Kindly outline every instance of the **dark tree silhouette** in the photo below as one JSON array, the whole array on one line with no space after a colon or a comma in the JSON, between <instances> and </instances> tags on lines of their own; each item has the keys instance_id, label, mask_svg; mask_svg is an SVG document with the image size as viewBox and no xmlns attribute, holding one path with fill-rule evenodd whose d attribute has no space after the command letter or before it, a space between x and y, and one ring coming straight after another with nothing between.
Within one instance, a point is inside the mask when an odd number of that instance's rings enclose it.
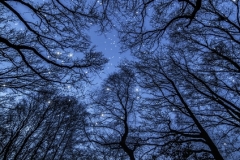
<instances>
[{"instance_id":1,"label":"dark tree silhouette","mask_svg":"<svg viewBox=\"0 0 240 160\"><path fill-rule=\"evenodd\" d=\"M75 159L85 154L79 146L83 143L84 139L83 133L83 122L85 114L86 113L83 107L79 105L76 99L72 97L68 97L59 95L55 92L45 91L40 91L40 94L21 100L15 105L9 106L8 110L1 110L1 122L0 137L1 141L0 150L0 157L5 160L8 159Z\"/></svg>"},{"instance_id":2,"label":"dark tree silhouette","mask_svg":"<svg viewBox=\"0 0 240 160\"><path fill-rule=\"evenodd\" d=\"M239 122L237 117L238 113L238 102L234 99L238 97L233 86L231 87L232 82L226 83L219 78L214 74L205 69L207 66L209 70L211 65L206 66L202 65L194 65L202 61L194 59L194 55L189 54L188 57L183 54L178 54L179 50L173 55L172 49L168 56L162 56L161 54L153 56L153 55L146 56L138 62L134 64L138 75L139 85L148 91L146 113L144 116L150 132L154 133L152 138L154 143L155 139L163 139L161 143L155 145L160 145L160 152L170 154L178 152L183 152L184 148L180 148L180 150L176 150L176 146L182 145L186 147L186 144L190 143L191 148L188 148L189 156L195 156L199 158L211 158L218 159L238 157L236 153L239 148L237 144L239 141L238 136L233 135L239 131Z\"/></svg>"},{"instance_id":3,"label":"dark tree silhouette","mask_svg":"<svg viewBox=\"0 0 240 160\"><path fill-rule=\"evenodd\" d=\"M96 14L92 11L93 9L87 2L79 1L71 1L67 2L50 0L38 2L34 1L6 1L0 1L0 19L1 23L0 30L0 61L1 65L0 70L0 88L6 88L19 89L23 88L28 89L33 89L38 87L47 85L47 83L52 82L69 85L73 85L78 82L83 81L87 81L86 71L93 72L100 70L107 61L100 52L96 52L91 45L89 37L85 32L89 29L90 26L96 22L98 18Z\"/></svg>"},{"instance_id":4,"label":"dark tree silhouette","mask_svg":"<svg viewBox=\"0 0 240 160\"><path fill-rule=\"evenodd\" d=\"M169 106L168 110L172 111L172 106L176 106L174 114L177 118L179 123L187 123L176 129L183 129L184 132L174 132L186 138L184 133L194 132L198 132L207 144L193 143L197 146L205 149L202 151L196 149L194 152L210 153L206 149L207 145L216 159L228 158L238 159L238 155L235 153L239 148L239 137L234 135L239 132L239 71L239 31L240 27L239 16L239 1L210 0L205 1L197 0L181 0L177 1L169 0L160 1L156 0L113 1L106 0L101 3L103 20L101 26L103 31L113 28L118 31L123 50L131 50L134 55L142 62L137 64L137 70L143 75L138 77L145 86L144 87L153 95L157 94L158 98L149 100L149 103L162 103L159 99L164 99ZM160 114L149 111L149 115L154 121L157 114L161 117L158 123L167 122L163 124L174 124L170 117L166 117ZM150 120L148 125L150 126L154 122ZM202 135L206 131L206 136ZM207 134L210 139L206 138ZM187 126L191 127L186 129Z\"/></svg>"},{"instance_id":5,"label":"dark tree silhouette","mask_svg":"<svg viewBox=\"0 0 240 160\"><path fill-rule=\"evenodd\" d=\"M57 0L52 0L39 2L31 1L0 1L0 91L7 89L22 91L36 90L40 92L24 99L18 99L18 104L12 96L0 95L1 118L0 137L0 159L134 159L217 159L239 159L240 109L239 105L240 91L239 75L240 67L239 46L240 42L239 37L240 26L239 9L240 1L236 0L229 1L221 0L141 0L123 1L119 0L73 1L65 2ZM119 71L110 75L104 82L101 88L93 92L92 99L87 110L79 105L75 97L63 96L55 92L38 90L42 87L51 87L55 84L70 85L80 88L79 82L88 81L88 75L86 71L94 73L100 69L107 61L100 52L95 51L86 32L92 24L99 24L102 33L115 28L118 32L123 51L130 50L136 56L136 61L124 63ZM140 87L141 92L136 91L136 87Z\"/></svg>"},{"instance_id":6,"label":"dark tree silhouette","mask_svg":"<svg viewBox=\"0 0 240 160\"><path fill-rule=\"evenodd\" d=\"M131 50L133 54L139 54L139 52L158 52L158 49L162 47L162 44L165 44L169 42L169 38L168 34L173 30L180 30L181 28L190 29L203 28L201 27L212 28L216 28L215 32L216 34L225 32L227 37L231 37L237 40L236 36L227 35L233 33L238 34L239 28L239 1L235 0L230 1L218 0L208 0L204 1L200 0L145 0L120 1L102 0L99 9L101 12L102 17L101 26L101 30L104 31L114 28L118 31L123 50Z\"/></svg>"},{"instance_id":7,"label":"dark tree silhouette","mask_svg":"<svg viewBox=\"0 0 240 160\"><path fill-rule=\"evenodd\" d=\"M218 134L221 130L220 138L224 137L228 137L227 141L221 144L225 144L226 148L225 154L230 156L239 149L240 146L236 145L239 141L238 137L234 136L236 132L239 132L239 124L240 109L238 101L239 97L239 60L239 45L233 37L236 36L232 30L227 33L217 29L220 28L216 26L216 28L208 29L204 28L200 28L188 31L184 29L183 30L172 33L179 36L175 40L176 44L181 39L181 45L176 45L173 47L169 47L169 52L171 53L170 60L174 67L175 73L177 70L180 79L185 82L184 88L189 97L195 105L201 108L201 112L198 113L199 116L203 116L207 120L203 123L207 124L211 123L212 132ZM231 26L228 22L224 24ZM191 42L191 46L187 44ZM204 32L208 34L201 34ZM215 129L212 128L214 125Z\"/></svg>"},{"instance_id":8,"label":"dark tree silhouette","mask_svg":"<svg viewBox=\"0 0 240 160\"><path fill-rule=\"evenodd\" d=\"M127 155L131 160L136 159L135 151L140 147L141 138L139 137L140 123L138 107L138 92L136 92L136 88L134 75L131 70L123 67L119 72L111 74L104 82L102 86L99 90L94 92L92 105L91 109L93 110L92 117L89 121L90 125L87 129L89 136L89 140L104 147L110 148L117 153L119 157ZM123 150L125 153L124 155Z\"/></svg>"}]
</instances>

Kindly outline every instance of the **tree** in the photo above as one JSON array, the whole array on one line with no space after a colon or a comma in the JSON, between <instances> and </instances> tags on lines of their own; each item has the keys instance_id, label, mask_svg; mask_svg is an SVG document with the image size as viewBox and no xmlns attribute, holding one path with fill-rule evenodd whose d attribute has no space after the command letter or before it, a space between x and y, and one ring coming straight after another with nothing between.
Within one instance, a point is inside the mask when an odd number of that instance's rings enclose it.
<instances>
[{"instance_id":1,"label":"tree","mask_svg":"<svg viewBox=\"0 0 240 160\"><path fill-rule=\"evenodd\" d=\"M0 9L1 7L0 15L1 22L0 31L0 60L1 64L0 73L0 89L8 88L17 90L26 89L34 90L40 86L45 86L52 82L56 84L73 85L78 82L87 81L88 77L85 73L86 71L94 73L95 72L102 69L103 65L108 61L103 56L101 52L96 52L91 45L89 36L84 32L94 23L98 20L97 15L92 11L93 9L90 4L83 1L72 1L67 3L62 1L56 0L38 2L34 1L0 1Z\"/></svg>"},{"instance_id":2,"label":"tree","mask_svg":"<svg viewBox=\"0 0 240 160\"><path fill-rule=\"evenodd\" d=\"M191 99L186 95L181 80L177 74L172 69L170 64L162 58L156 57L148 57L139 62L136 63L136 68L139 75L138 78L140 80L139 84L145 89L150 92L150 95L148 96L149 104L145 110L147 111L146 117L149 128L148 130L154 133L152 137L152 143L155 143L153 139L162 139L162 141L158 144L165 153L164 147L173 149L179 144L184 145L189 143L193 146L189 150L190 153L189 156L193 154L199 154L200 157L204 154L210 154L207 158L223 159L223 158L218 148L213 139L214 138L208 131L205 127L206 124L201 121L198 116L198 111L194 109L194 103L191 103ZM170 153L167 154L172 154L171 150L169 149Z\"/></svg>"},{"instance_id":3,"label":"tree","mask_svg":"<svg viewBox=\"0 0 240 160\"><path fill-rule=\"evenodd\" d=\"M0 106L8 110L1 110L3 127L0 128L2 144L0 153L3 159L11 158L27 158L28 148L33 151L30 158L45 158L70 159L80 156L85 158L93 153L91 159L98 159L96 154L100 154L102 159L120 158L143 159L169 158L174 159L239 159L239 129L240 123L239 92L239 72L240 68L239 55L239 33L240 29L239 14L239 1L209 0L204 1L200 0L151 0L113 1L105 0L87 3L82 1L66 3L52 0L47 2L5 1L0 2L2 23L0 35L0 61L4 64L0 70L0 89L11 88L16 90L23 89L35 89L41 86L56 84L72 85L87 80L85 70L95 71L101 68L106 61L101 54L91 49L89 40L84 31L89 28L91 24L98 23L102 32L113 28L118 31L123 50L131 50L138 60L124 67L118 72L110 75L104 82L102 88L94 92L93 98L88 119L84 119L85 133L90 143L76 149L75 144L82 144L82 140L77 138L75 133L81 133L81 129L76 129L74 121L68 119L69 115L75 115L76 108L68 112L64 108L51 107L53 103L48 104L37 101L41 115L36 114L29 101L23 102L11 109L13 102ZM86 56L82 59L72 60L72 53L81 53ZM68 101L61 96L57 106L65 105ZM141 98L136 91L137 84L142 88ZM55 120L46 117L46 123L44 113L55 116ZM80 150L86 147L91 151L83 153ZM22 30L12 27L18 22ZM24 13L22 9L32 13L32 19L29 13ZM38 130L42 130L44 134L40 135ZM17 115L20 121L14 121ZM41 138L32 138L38 134ZM32 120L39 122L33 125ZM33 157L38 153L39 157ZM6 102L1 98L1 102ZM33 128L28 129L29 125Z\"/></svg>"},{"instance_id":4,"label":"tree","mask_svg":"<svg viewBox=\"0 0 240 160\"><path fill-rule=\"evenodd\" d=\"M224 158L238 159L236 152L239 148L239 138L234 134L239 132L239 105L238 101L239 97L239 31L240 27L239 16L239 1L218 1L184 0L174 1L170 0L158 1L149 0L149 1L136 0L130 2L124 1L102 1L102 14L103 12L102 30L113 28L118 31L123 50L131 50L134 55L141 60L137 65L137 69L141 76L138 77L144 85L144 88L148 90L155 98L149 100L149 104L156 103L162 103L159 99L166 101L168 105L169 113L173 109L179 111L177 115L178 122L184 123L188 126L190 122L195 117L207 132L215 145ZM146 108L146 110L150 109L149 117L154 120L157 115L161 117L158 123L164 122L174 124L176 118L169 117L165 117L161 114L150 112L152 108ZM177 132L176 133L186 138L185 134ZM191 131L184 129L184 133L188 133ZM150 119L149 126L153 123ZM186 105L182 104L185 100ZM192 128L194 132L196 128ZM156 69L158 65L159 70ZM173 106L177 108L170 108Z\"/></svg>"},{"instance_id":5,"label":"tree","mask_svg":"<svg viewBox=\"0 0 240 160\"><path fill-rule=\"evenodd\" d=\"M220 142L226 147L221 147L226 155L227 156L238 156L235 153L240 147L237 143L239 143L238 137L234 134L239 131L239 120L240 110L238 101L239 97L239 81L237 80L239 77L239 58L237 41L231 40L230 35L234 36L233 32L228 34L224 32L218 31L216 32L214 28L212 29L199 28L194 30L187 31L183 29L179 32L174 32L179 35L179 38L183 41L187 39L191 44L191 46L187 46L187 44L183 42L181 46L175 45L175 47L168 47L171 53L170 60L176 71L179 71L179 78L185 82L184 88L195 105L201 108L202 111L197 114L200 116L205 117L207 124L211 123L211 132L219 136L219 139L225 139L225 142ZM211 37L211 32L215 32L216 37ZM204 32L210 34L201 34ZM188 52L188 54L183 54L184 52ZM175 39L176 43L179 39ZM222 134L219 134L220 130ZM231 159L238 158L235 157ZM202 109L205 108L205 111Z\"/></svg>"},{"instance_id":6,"label":"tree","mask_svg":"<svg viewBox=\"0 0 240 160\"><path fill-rule=\"evenodd\" d=\"M237 33L239 29L239 17L238 13L239 7L239 1L209 0L204 1L200 0L158 0L146 0L120 1L103 0L97 3L102 16L102 20L100 24L101 28L100 30L105 31L114 28L119 32L119 36L123 51L124 50L131 50L133 54L137 54L151 51L152 52L158 52L158 49L164 45L170 43L169 38L169 34L173 30L180 30L183 28L186 30L193 30L197 28L207 28L205 29L215 28L216 34L211 34L212 36L219 35L217 32L224 33L226 37L237 40L236 35L234 37L232 33Z\"/></svg>"},{"instance_id":7,"label":"tree","mask_svg":"<svg viewBox=\"0 0 240 160\"><path fill-rule=\"evenodd\" d=\"M234 100L239 98L239 90L238 86L240 82L236 80L239 78L239 71L240 67L239 58L239 41L234 38L235 35L233 30L229 31L225 30L226 29L221 30L221 25L227 25L230 27L230 20L227 20L227 22L215 22L210 29L202 28L192 30L188 30L183 29L179 31L172 32L172 34L178 35L178 38L174 38L174 42L177 44L180 40L182 41L181 46L177 45L174 47L168 47L172 55L170 56L171 62L176 68L180 69L184 76L191 77L187 79L185 77L185 82L189 83L188 90L194 90L195 93L200 95L198 97L204 97L210 100L212 103L219 104L232 119L230 123L232 123L237 126L240 126L234 122L239 120L240 111L239 108L239 104ZM191 42L191 46L187 45ZM193 81L189 81L190 78ZM188 43L185 42L187 39ZM206 34L201 34L204 32ZM182 54L187 53L189 54Z\"/></svg>"},{"instance_id":8,"label":"tree","mask_svg":"<svg viewBox=\"0 0 240 160\"><path fill-rule=\"evenodd\" d=\"M1 141L0 154L1 159L75 159L84 155L83 148L79 147L84 141L83 133L83 121L86 113L84 109L77 101L74 97L70 97L57 95L57 92L42 90L36 95L20 100L17 104L12 106L7 110L1 112L1 131L0 137Z\"/></svg>"},{"instance_id":9,"label":"tree","mask_svg":"<svg viewBox=\"0 0 240 160\"><path fill-rule=\"evenodd\" d=\"M153 56L153 55L142 57L140 61L134 63L131 67L135 66L139 84L144 90L148 91L147 102L145 110L148 114L145 114L146 126L150 126L148 130L152 133L153 144L156 139L164 139L159 144L160 152L167 153L166 149L172 154L172 149L176 151L174 146L190 144L192 148L188 150L192 156L196 154L198 158L210 153L214 156L215 159L231 158L236 159L239 155L235 153L239 149L238 140L238 136L234 136L239 130L238 123L238 102L234 100L239 96L232 82L227 83L223 83L225 77L219 74L214 74L212 65L200 60L201 55L197 55L195 51L193 54L186 55L182 53L180 48L176 48L175 53L171 49L169 53L165 52L165 57L161 54ZM198 60L194 59L198 56ZM187 47L183 47L185 50Z\"/></svg>"},{"instance_id":10,"label":"tree","mask_svg":"<svg viewBox=\"0 0 240 160\"><path fill-rule=\"evenodd\" d=\"M123 66L119 71L119 72L111 74L104 82L101 88L94 92L93 99L91 106L92 114L91 118L89 120L89 126L86 130L90 141L107 148L111 149L117 156L125 159L127 155L131 160L136 159L137 155L136 152L141 146L141 138L139 137L140 125L139 113L138 102L139 98L135 83L134 73L130 70Z\"/></svg>"}]
</instances>

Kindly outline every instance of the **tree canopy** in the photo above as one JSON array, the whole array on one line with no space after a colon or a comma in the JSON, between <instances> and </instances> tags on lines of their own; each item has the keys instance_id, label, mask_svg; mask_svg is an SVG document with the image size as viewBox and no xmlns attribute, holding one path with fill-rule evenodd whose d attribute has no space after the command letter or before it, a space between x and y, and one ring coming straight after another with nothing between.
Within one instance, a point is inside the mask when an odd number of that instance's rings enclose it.
<instances>
[{"instance_id":1,"label":"tree canopy","mask_svg":"<svg viewBox=\"0 0 240 160\"><path fill-rule=\"evenodd\" d=\"M0 133L0 158L5 159L134 159L196 160L213 159L217 160L230 159L239 159L240 141L240 80L240 39L239 35L240 27L239 9L240 0L134 0L130 1L114 0L72 1L48 0L43 2L27 1L0 1L0 64L0 103L0 116L1 122ZM100 33L106 33L113 30L117 32L122 51L130 51L134 60L124 60L120 63L115 72L110 74L105 78L100 86L91 86L89 94L85 93L83 99L62 92L63 87L70 85L76 88L82 88L81 83L86 82L91 78L84 72L98 73L107 61L103 53L95 50L87 33L93 24L98 28ZM22 97L17 98L12 95L1 95L7 93L6 89L31 93Z\"/></svg>"},{"instance_id":2,"label":"tree canopy","mask_svg":"<svg viewBox=\"0 0 240 160\"><path fill-rule=\"evenodd\" d=\"M60 84L73 85L81 81L87 81L86 71L91 72L95 72L101 70L103 66L107 61L101 52L95 51L94 47L91 44L89 37L86 33L89 28L91 23L95 23L98 19L96 14L92 13L92 8L83 1L69 2L56 1L44 1L40 2L32 1L1 1L0 4L1 25L0 44L1 49L0 52L1 69L0 73L1 77L0 84L1 88L19 89L23 88L32 90L41 86L45 86L51 82Z\"/></svg>"}]
</instances>

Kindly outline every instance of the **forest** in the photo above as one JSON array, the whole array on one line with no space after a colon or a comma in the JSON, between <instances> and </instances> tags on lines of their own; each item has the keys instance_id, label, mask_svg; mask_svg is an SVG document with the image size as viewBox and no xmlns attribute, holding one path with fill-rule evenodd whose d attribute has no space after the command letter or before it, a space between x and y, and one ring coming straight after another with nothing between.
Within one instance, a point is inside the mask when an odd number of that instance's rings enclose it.
<instances>
[{"instance_id":1,"label":"forest","mask_svg":"<svg viewBox=\"0 0 240 160\"><path fill-rule=\"evenodd\" d=\"M133 0L129 1L119 0L38 0L1 0L0 6L0 159L5 160L126 160L240 160L240 0ZM97 34L116 32L120 47L121 54L129 54L117 66L114 72L108 73L100 83L102 85L94 85L94 81L98 80L99 75L105 68L109 60L103 51L97 49L91 39L90 30L97 27Z\"/></svg>"}]
</instances>

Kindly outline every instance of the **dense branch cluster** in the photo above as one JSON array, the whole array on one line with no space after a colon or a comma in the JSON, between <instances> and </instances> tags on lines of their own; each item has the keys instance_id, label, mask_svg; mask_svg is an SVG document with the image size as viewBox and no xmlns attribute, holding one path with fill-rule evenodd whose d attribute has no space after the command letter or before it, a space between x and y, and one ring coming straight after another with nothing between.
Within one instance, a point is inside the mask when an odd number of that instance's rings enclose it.
<instances>
[{"instance_id":1,"label":"dense branch cluster","mask_svg":"<svg viewBox=\"0 0 240 160\"><path fill-rule=\"evenodd\" d=\"M240 1L236 0L140 0L125 1L119 0L75 1L67 2L56 0L50 0L37 3L30 1L0 1L0 9L0 48L0 92L0 124L0 159L132 159L198 160L213 159L217 160L230 159L239 159L240 141L240 53L240 19L239 15ZM89 95L84 95L85 99L79 99L61 92L61 85L55 84L72 85L81 88L80 82L87 81L89 77L85 74L85 70L94 72L100 70L107 61L102 54L91 48L89 37L85 33L91 24L96 24L101 32L106 32L113 29L117 31L123 51L130 50L135 58L131 61L125 60L120 63L117 71L108 75L99 88L94 88ZM5 89L33 93L23 97L17 98L12 95L8 95ZM17 22L19 27L14 27Z\"/></svg>"},{"instance_id":2,"label":"dense branch cluster","mask_svg":"<svg viewBox=\"0 0 240 160\"><path fill-rule=\"evenodd\" d=\"M96 52L93 47L91 47L89 36L85 33L90 26L90 23L95 23L98 18L84 2L71 2L67 5L66 2L56 1L45 1L36 3L32 1L2 1L0 4L1 9L0 14L1 14L0 53L1 68L0 75L1 75L0 86L14 89L29 88L33 86L31 89L36 88L39 86L46 86L48 82L54 82L60 84L68 84L73 85L81 80L83 81L87 81L87 76L83 73L87 70L92 73L103 68L102 67L107 61L100 52Z\"/></svg>"}]
</instances>

